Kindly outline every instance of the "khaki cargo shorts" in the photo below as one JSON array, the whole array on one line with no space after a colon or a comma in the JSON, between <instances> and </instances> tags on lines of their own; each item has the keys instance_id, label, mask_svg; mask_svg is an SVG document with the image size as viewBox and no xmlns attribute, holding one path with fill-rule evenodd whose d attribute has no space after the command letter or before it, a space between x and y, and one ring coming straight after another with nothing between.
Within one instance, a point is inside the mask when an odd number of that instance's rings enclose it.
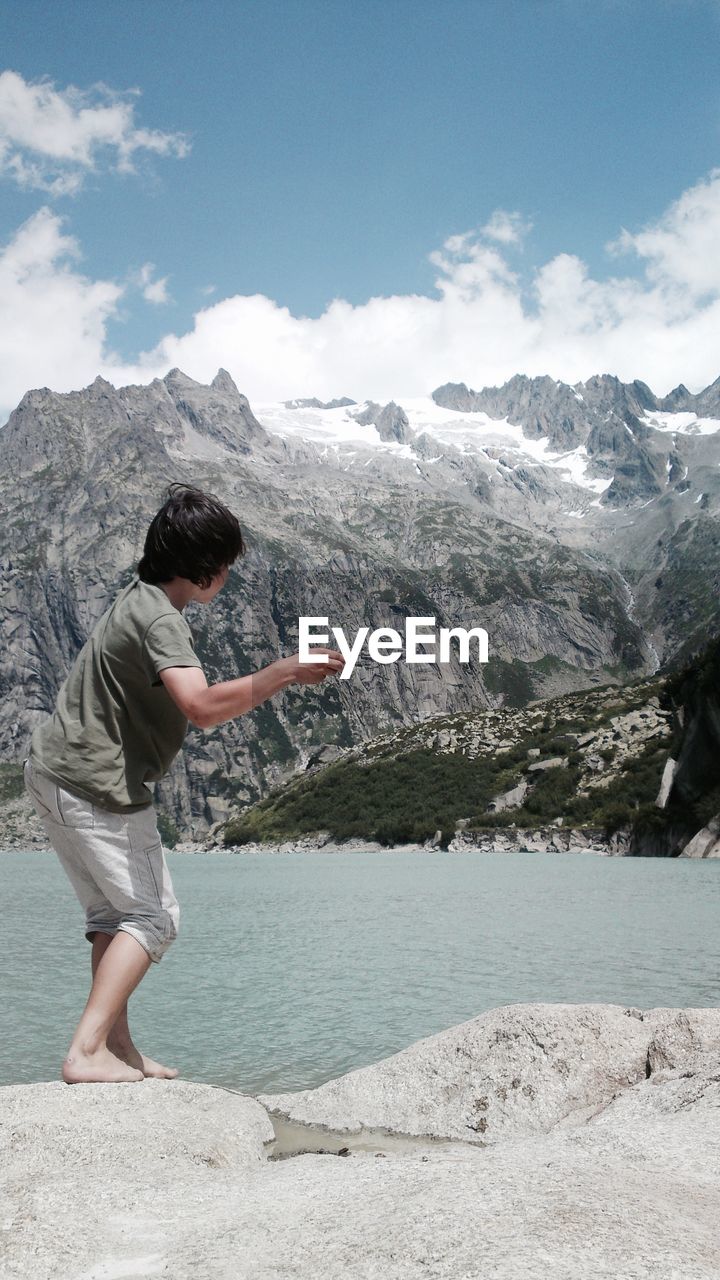
<instances>
[{"instance_id":1,"label":"khaki cargo shorts","mask_svg":"<svg viewBox=\"0 0 720 1280\"><path fill-rule=\"evenodd\" d=\"M91 941L95 932L113 935L120 930L134 936L154 961L159 961L178 932L179 911L158 830L154 806L126 814L113 813L69 792L35 769L29 758L24 765L25 785L50 841L62 864L85 911L86 938Z\"/></svg>"}]
</instances>

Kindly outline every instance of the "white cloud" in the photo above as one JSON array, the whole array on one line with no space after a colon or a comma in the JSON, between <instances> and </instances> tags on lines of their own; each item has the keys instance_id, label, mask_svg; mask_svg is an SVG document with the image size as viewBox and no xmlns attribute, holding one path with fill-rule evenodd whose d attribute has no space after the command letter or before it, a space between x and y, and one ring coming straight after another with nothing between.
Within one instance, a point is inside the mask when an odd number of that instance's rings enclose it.
<instances>
[{"instance_id":1,"label":"white cloud","mask_svg":"<svg viewBox=\"0 0 720 1280\"><path fill-rule=\"evenodd\" d=\"M154 263L145 263L137 274L136 281L138 286L141 290L145 300L153 304L167 304L170 300L167 287L168 277L153 279L155 268Z\"/></svg>"},{"instance_id":2,"label":"white cloud","mask_svg":"<svg viewBox=\"0 0 720 1280\"><path fill-rule=\"evenodd\" d=\"M318 319L298 317L261 295L228 297L198 312L188 333L167 335L131 367L104 366L107 378L142 382L176 364L198 380L209 380L220 365L227 368L252 400L345 394L382 399L425 394L444 381L463 381L474 387L500 384L516 373L547 374L573 383L607 371L627 380L642 378L661 395L681 381L698 390L720 375L720 170L684 194L654 225L632 237L625 232L611 251L635 254L646 267L641 275L595 280L579 258L563 253L535 269L530 285L512 270L504 254L528 228L519 215L497 211L480 231L453 235L429 258L437 270L437 297L410 295L373 298L358 307L336 299Z\"/></svg>"},{"instance_id":3,"label":"white cloud","mask_svg":"<svg viewBox=\"0 0 720 1280\"><path fill-rule=\"evenodd\" d=\"M482 234L486 237L506 245L514 244L520 245L532 228L532 223L524 218L520 213L507 211L500 209L494 212L490 220L482 229Z\"/></svg>"},{"instance_id":4,"label":"white cloud","mask_svg":"<svg viewBox=\"0 0 720 1280\"><path fill-rule=\"evenodd\" d=\"M504 256L515 242L488 238L487 229L453 236L429 256L437 270L435 297L414 294L372 298L358 306L336 298L318 318L298 317L263 295L209 299L186 332L165 335L156 347L123 364L106 347L106 326L123 291L117 283L86 280L72 260L78 248L47 209L23 227L0 258L0 383L4 408L11 409L28 387L47 384L60 391L82 386L100 372L116 385L148 381L176 365L200 381L210 381L219 366L227 368L251 400L347 394L379 400L425 394L445 381L463 381L476 388L500 384L516 373L547 374L573 383L606 371L626 380L641 378L661 395L681 381L696 391L720 375L720 171L715 171L677 200L654 224L633 235L624 232L612 251L633 254L641 275L595 279L577 256L561 253L521 279ZM167 280L156 280L154 264L147 263L134 283L162 300ZM496 213L485 226L504 225Z\"/></svg>"},{"instance_id":5,"label":"white cloud","mask_svg":"<svg viewBox=\"0 0 720 1280\"><path fill-rule=\"evenodd\" d=\"M146 301L156 304L164 304L170 301L169 295L167 289L167 277L162 278L151 282L143 289L143 295Z\"/></svg>"},{"instance_id":6,"label":"white cloud","mask_svg":"<svg viewBox=\"0 0 720 1280\"><path fill-rule=\"evenodd\" d=\"M53 195L75 194L81 187L86 173L96 169L102 160L119 172L133 172L135 155L139 152L183 156L189 151L189 142L183 135L136 127L134 99L138 91L119 93L102 84L83 91L72 86L60 91L48 79L30 83L15 71L0 72L0 172L22 187L42 190Z\"/></svg>"},{"instance_id":7,"label":"white cloud","mask_svg":"<svg viewBox=\"0 0 720 1280\"><path fill-rule=\"evenodd\" d=\"M716 168L703 180L683 193L655 224L636 234L623 230L619 238L607 247L611 253L633 252L645 260L648 279L668 291L673 285L691 306L697 298L720 292L720 168Z\"/></svg>"},{"instance_id":8,"label":"white cloud","mask_svg":"<svg viewBox=\"0 0 720 1280\"><path fill-rule=\"evenodd\" d=\"M0 380L2 407L10 410L28 389L46 384L57 390L68 390L91 382L108 356L106 345L106 321L114 314L122 289L110 281L91 281L80 273L75 266L80 253L75 239L62 233L62 220L45 207L21 226L10 242L0 250Z\"/></svg>"}]
</instances>

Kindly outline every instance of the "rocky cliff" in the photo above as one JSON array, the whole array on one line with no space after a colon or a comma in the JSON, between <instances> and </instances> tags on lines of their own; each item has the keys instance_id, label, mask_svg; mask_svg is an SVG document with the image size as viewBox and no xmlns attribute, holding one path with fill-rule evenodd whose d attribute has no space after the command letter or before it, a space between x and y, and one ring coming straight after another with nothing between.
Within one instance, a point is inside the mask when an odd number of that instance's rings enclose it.
<instances>
[{"instance_id":1,"label":"rocky cliff","mask_svg":"<svg viewBox=\"0 0 720 1280\"><path fill-rule=\"evenodd\" d=\"M666 821L684 825L685 830L692 833L692 839L683 842L684 857L720 857L720 770L717 765L720 754L720 642L716 641L689 666L678 671L666 682L665 699L672 709L675 725L674 738L665 768L658 802Z\"/></svg>"},{"instance_id":2,"label":"rocky cliff","mask_svg":"<svg viewBox=\"0 0 720 1280\"><path fill-rule=\"evenodd\" d=\"M447 384L433 392L433 401L449 411L477 418L480 422L501 420L521 431L523 440L541 441L556 454L553 465L569 464L573 458L583 463L585 484L596 482L598 495L590 505L582 502L574 512L560 512L556 530L561 541L591 551L597 545L605 563L614 564L625 579L634 616L641 619L662 660L669 660L680 650L690 653L717 631L717 601L720 582L720 533L717 520L720 481L717 471L720 460L720 378L695 396L682 385L665 397L657 397L642 381L625 384L606 374L572 386L547 377L528 378L519 374L502 387L471 391L463 384ZM575 519L575 537L567 527L568 513Z\"/></svg>"}]
</instances>

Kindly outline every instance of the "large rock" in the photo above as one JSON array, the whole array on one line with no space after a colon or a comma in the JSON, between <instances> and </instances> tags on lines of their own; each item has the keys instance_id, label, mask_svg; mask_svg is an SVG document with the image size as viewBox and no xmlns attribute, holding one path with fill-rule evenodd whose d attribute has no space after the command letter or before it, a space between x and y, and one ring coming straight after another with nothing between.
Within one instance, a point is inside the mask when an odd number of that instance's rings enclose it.
<instances>
[{"instance_id":1,"label":"large rock","mask_svg":"<svg viewBox=\"0 0 720 1280\"><path fill-rule=\"evenodd\" d=\"M419 1042L377 1064L352 1071L313 1090L287 1094L259 1095L259 1100L293 1120L353 1130L368 1127L470 1140L480 1137L486 1142L546 1132L557 1127L581 1125L627 1087L644 1080L650 1071L649 1050L677 1015L674 1010L654 1010L644 1013L619 1006L591 1004L573 1006L522 1004L501 1007ZM693 1051L706 1044L720 1055L720 1010L693 1010L686 1014L688 1043ZM684 1065L679 1053L672 1065Z\"/></svg>"},{"instance_id":2,"label":"large rock","mask_svg":"<svg viewBox=\"0 0 720 1280\"><path fill-rule=\"evenodd\" d=\"M678 855L683 858L720 858L720 815L716 815L707 825L694 835Z\"/></svg>"},{"instance_id":3,"label":"large rock","mask_svg":"<svg viewBox=\"0 0 720 1280\"><path fill-rule=\"evenodd\" d=\"M265 1108L252 1098L203 1085L177 1080L169 1091L160 1080L146 1080L138 1090L128 1084L69 1087L61 1081L3 1087L0 1122L5 1158L15 1160L15 1173L30 1181L52 1175L51 1153L56 1164L55 1175L62 1182L66 1165L77 1171L95 1167L103 1150L116 1176L132 1176L141 1152L143 1168L154 1176L175 1177L199 1165L237 1170L265 1161L264 1144L273 1140L274 1132Z\"/></svg>"},{"instance_id":4,"label":"large rock","mask_svg":"<svg viewBox=\"0 0 720 1280\"><path fill-rule=\"evenodd\" d=\"M504 793L497 796L492 799L487 806L488 812L499 812L509 808L516 808L522 805L528 792L528 784L523 778L517 785Z\"/></svg>"},{"instance_id":5,"label":"large rock","mask_svg":"<svg viewBox=\"0 0 720 1280\"><path fill-rule=\"evenodd\" d=\"M526 768L528 773L543 772L558 768L567 768L568 764L568 757L553 757L530 765Z\"/></svg>"},{"instance_id":6,"label":"large rock","mask_svg":"<svg viewBox=\"0 0 720 1280\"><path fill-rule=\"evenodd\" d=\"M0 1167L3 1171L0 1272L5 1280L112 1280L166 1275L174 1280L268 1280L464 1278L594 1280L717 1280L720 1270L717 1210L720 1176L720 1012L716 1010L635 1010L603 1005L543 1005L497 1009L312 1092L290 1095L304 1114L336 1094L334 1117L347 1131L367 1115L374 1091L394 1129L416 1113L440 1131L461 1132L467 1116L469 1079L489 1104L470 1113L491 1120L485 1133L467 1130L473 1141L352 1150L346 1158L317 1154L267 1161L270 1122L259 1100L203 1085L156 1081L114 1086L43 1084L0 1089Z\"/></svg>"}]
</instances>

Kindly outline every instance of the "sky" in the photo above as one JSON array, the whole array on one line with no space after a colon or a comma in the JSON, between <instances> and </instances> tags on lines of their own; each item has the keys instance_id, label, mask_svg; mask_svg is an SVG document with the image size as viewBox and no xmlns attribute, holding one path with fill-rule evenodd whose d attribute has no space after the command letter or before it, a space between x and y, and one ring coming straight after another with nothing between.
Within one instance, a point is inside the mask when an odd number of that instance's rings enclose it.
<instances>
[{"instance_id":1,"label":"sky","mask_svg":"<svg viewBox=\"0 0 720 1280\"><path fill-rule=\"evenodd\" d=\"M0 422L29 388L79 389L101 374L116 385L149 381L176 366L205 383L224 366L252 402L313 395L385 400L427 394L446 380L497 386L515 373L546 374L572 383L603 372L644 380L661 395L680 382L697 391L720 376L720 0L202 0L22 0L0 0Z\"/></svg>"}]
</instances>

